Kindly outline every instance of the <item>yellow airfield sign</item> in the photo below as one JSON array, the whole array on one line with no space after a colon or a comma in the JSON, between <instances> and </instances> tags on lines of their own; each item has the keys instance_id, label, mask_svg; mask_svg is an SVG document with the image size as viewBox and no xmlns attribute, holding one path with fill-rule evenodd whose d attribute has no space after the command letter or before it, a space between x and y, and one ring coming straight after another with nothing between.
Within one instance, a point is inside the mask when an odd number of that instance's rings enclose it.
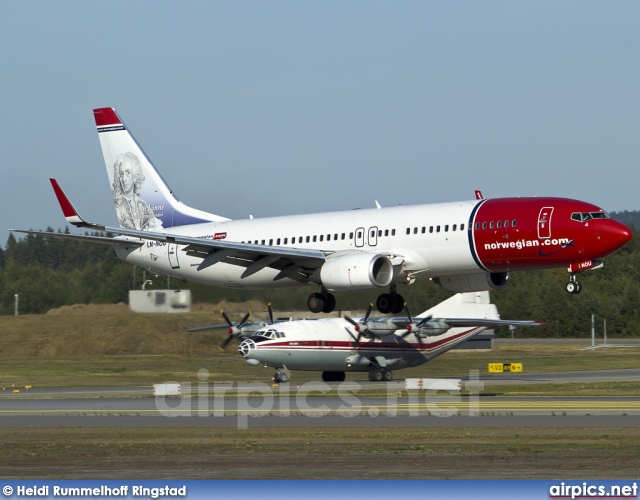
<instances>
[{"instance_id":1,"label":"yellow airfield sign","mask_svg":"<svg viewBox=\"0 0 640 500\"><path fill-rule=\"evenodd\" d=\"M523 371L523 367L522 363L488 363L488 369L489 373L502 373L509 372L507 373L521 372Z\"/></svg>"}]
</instances>

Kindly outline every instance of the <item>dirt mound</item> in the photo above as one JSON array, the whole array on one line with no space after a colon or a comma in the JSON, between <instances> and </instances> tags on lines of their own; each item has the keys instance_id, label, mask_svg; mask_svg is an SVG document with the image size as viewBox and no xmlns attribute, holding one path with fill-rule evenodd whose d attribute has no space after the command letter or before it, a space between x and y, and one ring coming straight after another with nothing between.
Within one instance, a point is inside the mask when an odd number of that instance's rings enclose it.
<instances>
[{"instance_id":1,"label":"dirt mound","mask_svg":"<svg viewBox=\"0 0 640 500\"><path fill-rule=\"evenodd\" d=\"M257 300L252 300L245 302L229 302L224 300L214 304L210 303L200 303L192 304L191 309L192 312L209 312L218 313L222 310L228 313L233 313L260 312L267 311L267 304Z\"/></svg>"},{"instance_id":2,"label":"dirt mound","mask_svg":"<svg viewBox=\"0 0 640 500\"><path fill-rule=\"evenodd\" d=\"M93 315L116 314L132 313L128 305L122 302L115 304L79 304L67 305L47 311L47 315L66 315L70 314L77 315Z\"/></svg>"}]
</instances>

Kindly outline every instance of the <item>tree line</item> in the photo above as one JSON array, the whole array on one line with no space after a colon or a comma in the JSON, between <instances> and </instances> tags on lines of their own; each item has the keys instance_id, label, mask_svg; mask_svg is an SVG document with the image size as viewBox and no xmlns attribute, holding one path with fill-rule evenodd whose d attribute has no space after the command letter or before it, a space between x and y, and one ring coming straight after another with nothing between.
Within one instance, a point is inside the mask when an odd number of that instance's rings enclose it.
<instances>
[{"instance_id":1,"label":"tree line","mask_svg":"<svg viewBox=\"0 0 640 500\"><path fill-rule=\"evenodd\" d=\"M306 310L306 298L313 289L309 287L266 291L227 289L205 286L163 276L157 277L118 259L110 246L42 235L27 235L19 240L11 233L4 248L0 247L0 315L14 314L14 295L19 294L19 314L42 314L52 308L74 304L127 302L130 288L140 289L145 278L153 281L151 288L191 289L194 302L217 302L223 300L239 302L255 299L271 303L276 311ZM512 273L509 286L490 294L503 319L537 319L548 323L548 327L535 332L535 336L556 337L590 336L592 313L596 316L599 333L605 318L609 337L639 336L640 332L640 258L638 236L634 226L640 225L640 212L622 212L611 215L631 226L635 236L630 243L606 259L603 269L585 272L579 276L584 290L576 296L565 291L568 275L566 269L560 269ZM397 288L409 305L414 316L452 295L430 281L418 281L412 285L401 285ZM378 296L379 290L336 293L339 308L343 310L362 310ZM508 335L506 330L500 334Z\"/></svg>"}]
</instances>

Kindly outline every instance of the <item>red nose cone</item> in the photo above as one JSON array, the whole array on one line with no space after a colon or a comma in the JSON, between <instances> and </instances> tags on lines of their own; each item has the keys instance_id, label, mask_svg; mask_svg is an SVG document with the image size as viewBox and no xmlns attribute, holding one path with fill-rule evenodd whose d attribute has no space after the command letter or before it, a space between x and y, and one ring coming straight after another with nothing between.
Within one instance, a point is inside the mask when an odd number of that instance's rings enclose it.
<instances>
[{"instance_id":1,"label":"red nose cone","mask_svg":"<svg viewBox=\"0 0 640 500\"><path fill-rule=\"evenodd\" d=\"M607 253L612 253L619 249L629 242L632 239L633 235L632 231L625 225L615 220L608 220L606 225L602 225L599 229L602 240L602 244L605 246Z\"/></svg>"},{"instance_id":2,"label":"red nose cone","mask_svg":"<svg viewBox=\"0 0 640 500\"><path fill-rule=\"evenodd\" d=\"M230 328L229 327L228 332L230 335L233 334L233 330L234 329Z\"/></svg>"}]
</instances>

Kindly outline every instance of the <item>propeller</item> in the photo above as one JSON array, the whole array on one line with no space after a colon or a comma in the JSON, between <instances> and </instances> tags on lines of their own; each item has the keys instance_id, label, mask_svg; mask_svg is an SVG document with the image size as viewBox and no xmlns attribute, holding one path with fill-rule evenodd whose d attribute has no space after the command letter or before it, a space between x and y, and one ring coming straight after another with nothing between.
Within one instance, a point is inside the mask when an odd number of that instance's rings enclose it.
<instances>
[{"instance_id":1,"label":"propeller","mask_svg":"<svg viewBox=\"0 0 640 500\"><path fill-rule=\"evenodd\" d=\"M369 331L369 327L367 325L368 320L373 308L373 304L370 303L362 322L358 322L349 317L345 315L344 318L350 323L354 326L354 328L358 334L356 344L359 344L361 337Z\"/></svg>"},{"instance_id":2,"label":"propeller","mask_svg":"<svg viewBox=\"0 0 640 500\"><path fill-rule=\"evenodd\" d=\"M423 318L416 324L413 320L410 310L407 304L405 302L405 311L409 320L409 323L406 327L406 332L405 332L399 336L402 338L406 337L413 332L418 342L422 345L422 339L420 333L421 328L429 321L434 317L431 314Z\"/></svg>"},{"instance_id":3,"label":"propeller","mask_svg":"<svg viewBox=\"0 0 640 500\"><path fill-rule=\"evenodd\" d=\"M229 336L225 339L220 347L221 350L224 350L233 337L237 339L241 341L242 335L242 326L244 325L251 314L250 312L246 314L240 322L235 325L233 324L225 312L221 309L220 313L223 317L229 326L228 332Z\"/></svg>"}]
</instances>

